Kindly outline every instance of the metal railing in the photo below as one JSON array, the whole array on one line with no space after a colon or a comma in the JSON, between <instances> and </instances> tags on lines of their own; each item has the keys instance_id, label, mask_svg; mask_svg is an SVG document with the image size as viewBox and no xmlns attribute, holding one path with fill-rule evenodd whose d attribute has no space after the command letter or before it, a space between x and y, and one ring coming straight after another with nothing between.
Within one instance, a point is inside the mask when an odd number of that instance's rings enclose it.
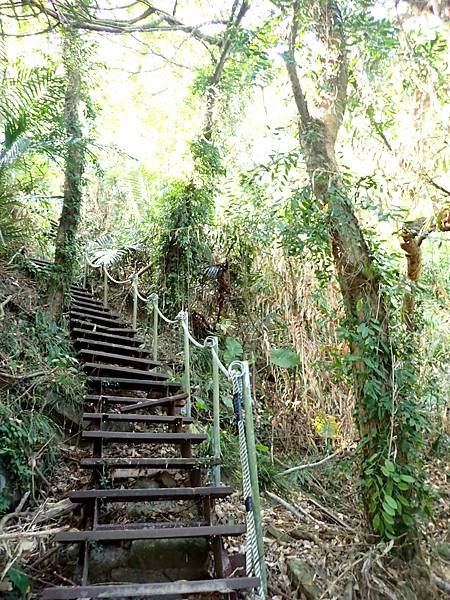
<instances>
[{"instance_id":1,"label":"metal railing","mask_svg":"<svg viewBox=\"0 0 450 600\"><path fill-rule=\"evenodd\" d=\"M213 401L212 405L213 419L213 460L212 473L214 485L221 486L221 443L220 374L232 385L233 403L239 438L239 448L241 464L247 529L246 550L246 568L248 577L252 575L260 578L261 586L258 592L258 597L265 600L267 592L267 579L264 558L263 534L253 415L253 404L248 361L234 361L227 367L220 361L217 336L207 336L203 342L196 341L189 329L189 316L187 310L181 310L174 319L170 319L160 310L158 294L152 294L146 297L140 293L138 285L140 276L148 269L142 269L123 280L117 280L108 271L106 265L90 261L86 254L85 261L83 283L86 288L87 282L88 268L101 269L103 278L103 306L108 308L109 282L119 285L130 286L132 293L132 326L136 330L139 301L151 306L153 313L152 354L154 361L158 360L159 326L160 320L169 325L181 327L183 334L183 385L187 398L185 408L185 416L191 416L192 403L191 398L191 345L210 354L213 385Z\"/></svg>"}]
</instances>

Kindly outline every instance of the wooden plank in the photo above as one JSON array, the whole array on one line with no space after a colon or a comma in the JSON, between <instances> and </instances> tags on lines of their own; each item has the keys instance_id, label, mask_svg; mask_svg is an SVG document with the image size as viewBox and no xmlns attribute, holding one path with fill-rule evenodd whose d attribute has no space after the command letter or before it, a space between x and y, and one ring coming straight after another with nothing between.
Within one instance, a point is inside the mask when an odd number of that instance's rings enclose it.
<instances>
[{"instance_id":1,"label":"wooden plank","mask_svg":"<svg viewBox=\"0 0 450 600\"><path fill-rule=\"evenodd\" d=\"M116 344L114 343L80 337L75 339L73 342L76 346L88 346L84 350L98 351L102 352L106 348L110 349L114 353L120 353L120 355L130 356L129 355L145 357L150 355L152 353L145 348L142 348L130 345ZM157 366L162 363L159 361L151 360L151 362ZM100 350L94 350L94 348L98 348ZM144 360L150 360L149 358Z\"/></svg>"},{"instance_id":2,"label":"wooden plank","mask_svg":"<svg viewBox=\"0 0 450 600\"><path fill-rule=\"evenodd\" d=\"M176 395L158 399L159 400L149 399L144 399L140 400L135 404L130 404L127 406L122 408L122 413L126 413L145 408L150 408L159 405L163 403L170 402L180 403L188 398L188 393L182 393Z\"/></svg>"},{"instance_id":3,"label":"wooden plank","mask_svg":"<svg viewBox=\"0 0 450 600\"><path fill-rule=\"evenodd\" d=\"M152 528L137 530L131 529L104 531L92 530L94 531L72 531L60 532L55 535L55 541L62 542L106 541L127 541L143 539L180 539L200 537L227 536L236 536L244 534L246 530L245 525L238 524L236 525L196 526L186 527L164 528Z\"/></svg>"},{"instance_id":4,"label":"wooden plank","mask_svg":"<svg viewBox=\"0 0 450 600\"><path fill-rule=\"evenodd\" d=\"M81 356L87 357L88 356L97 359L102 359L104 363L106 361L124 363L134 365L142 365L152 367L157 367L161 365L160 362L141 357L137 357L129 356L122 354L118 354L101 351L90 349L82 349L77 353Z\"/></svg>"},{"instance_id":5,"label":"wooden plank","mask_svg":"<svg viewBox=\"0 0 450 600\"><path fill-rule=\"evenodd\" d=\"M86 311L82 311L70 309L70 318L74 317L76 320L80 319L88 322L92 322L107 326L113 326L120 329L129 327L127 323L121 321L116 317L109 316L105 317L94 314L90 314Z\"/></svg>"},{"instance_id":6,"label":"wooden plank","mask_svg":"<svg viewBox=\"0 0 450 600\"><path fill-rule=\"evenodd\" d=\"M95 372L100 375L99 371L106 376L106 374L118 375L122 375L126 378L151 379L165 380L169 377L167 374L153 370L149 370L135 369L135 368L109 364L105 363L89 362L83 364L83 369L91 372Z\"/></svg>"},{"instance_id":7,"label":"wooden plank","mask_svg":"<svg viewBox=\"0 0 450 600\"><path fill-rule=\"evenodd\" d=\"M235 591L258 588L260 584L259 578L241 577L219 579L139 584L117 584L97 585L78 587L64 587L48 588L43 591L43 600L71 600L91 598L110 598L114 599L147 597L160 598L193 594L230 593Z\"/></svg>"},{"instance_id":8,"label":"wooden plank","mask_svg":"<svg viewBox=\"0 0 450 600\"><path fill-rule=\"evenodd\" d=\"M113 328L109 326L103 325L87 319L87 316L85 319L71 318L71 323L76 323L77 325L76 329L80 325L85 329L89 329L92 331L108 333L112 335L116 335L119 333L118 337L125 341L124 338L137 333L136 329L129 328L124 326L123 328Z\"/></svg>"},{"instance_id":9,"label":"wooden plank","mask_svg":"<svg viewBox=\"0 0 450 600\"><path fill-rule=\"evenodd\" d=\"M136 347L143 345L144 342L141 339L127 336L111 334L106 331L99 331L101 330L94 331L93 329L79 328L72 328L72 333L76 335L82 335L88 341L92 340L93 341L99 340L104 342L105 344L109 344L109 341L113 342L121 342L120 347L124 344L130 344Z\"/></svg>"},{"instance_id":10,"label":"wooden plank","mask_svg":"<svg viewBox=\"0 0 450 600\"><path fill-rule=\"evenodd\" d=\"M94 468L109 468L144 467L150 469L188 469L195 468L208 467L218 462L214 459L202 458L142 458L138 457L124 458L112 458L106 457L104 458L89 458L80 460L80 466L87 469Z\"/></svg>"},{"instance_id":11,"label":"wooden plank","mask_svg":"<svg viewBox=\"0 0 450 600\"><path fill-rule=\"evenodd\" d=\"M80 305L77 303L72 303L70 307L70 312L79 312L84 313L95 316L106 317L111 318L117 321L121 317L108 309L102 308L91 307L91 306Z\"/></svg>"},{"instance_id":12,"label":"wooden plank","mask_svg":"<svg viewBox=\"0 0 450 600\"><path fill-rule=\"evenodd\" d=\"M83 440L101 440L104 442L123 442L128 444L135 443L164 444L182 444L186 442L196 443L200 443L207 440L207 434L169 433L163 432L159 433L147 432L123 432L101 431L83 431L81 435Z\"/></svg>"},{"instance_id":13,"label":"wooden plank","mask_svg":"<svg viewBox=\"0 0 450 600\"><path fill-rule=\"evenodd\" d=\"M125 414L117 413L83 413L82 420L92 421L115 422L144 422L156 424L189 424L193 423L193 417L162 415Z\"/></svg>"},{"instance_id":14,"label":"wooden plank","mask_svg":"<svg viewBox=\"0 0 450 600\"><path fill-rule=\"evenodd\" d=\"M221 498L225 498L232 494L233 488L224 486L218 487L211 487L187 487L169 488L117 489L97 489L83 490L69 493L68 496L72 503L87 502L98 498L105 502L138 502L142 501L175 500L182 500L197 499L206 497Z\"/></svg>"},{"instance_id":15,"label":"wooden plank","mask_svg":"<svg viewBox=\"0 0 450 600\"><path fill-rule=\"evenodd\" d=\"M90 295L86 295L82 294L80 295L74 292L71 292L71 298L75 301L79 302L78 301L82 302L91 306L91 305L100 308L104 308L103 302L94 298L94 297Z\"/></svg>"},{"instance_id":16,"label":"wooden plank","mask_svg":"<svg viewBox=\"0 0 450 600\"><path fill-rule=\"evenodd\" d=\"M94 386L112 387L126 389L131 389L147 391L151 390L153 391L164 390L164 388L177 390L182 386L179 383L157 380L136 379L112 377L89 376L86 378L88 383Z\"/></svg>"}]
</instances>

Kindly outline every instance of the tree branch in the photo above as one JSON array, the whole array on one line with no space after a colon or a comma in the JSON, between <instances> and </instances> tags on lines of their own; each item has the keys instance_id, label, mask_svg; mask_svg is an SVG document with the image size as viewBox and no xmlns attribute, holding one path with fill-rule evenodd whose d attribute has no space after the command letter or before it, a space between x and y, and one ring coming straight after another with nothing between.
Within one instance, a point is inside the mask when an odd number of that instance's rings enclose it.
<instances>
[{"instance_id":1,"label":"tree branch","mask_svg":"<svg viewBox=\"0 0 450 600\"><path fill-rule=\"evenodd\" d=\"M290 79L293 93L300 118L302 129L306 128L312 121L305 96L299 78L296 64L295 53L295 49L298 30L298 13L299 3L298 0L293 3L293 9L292 22L289 36L288 51L283 57L285 62L287 71Z\"/></svg>"}]
</instances>

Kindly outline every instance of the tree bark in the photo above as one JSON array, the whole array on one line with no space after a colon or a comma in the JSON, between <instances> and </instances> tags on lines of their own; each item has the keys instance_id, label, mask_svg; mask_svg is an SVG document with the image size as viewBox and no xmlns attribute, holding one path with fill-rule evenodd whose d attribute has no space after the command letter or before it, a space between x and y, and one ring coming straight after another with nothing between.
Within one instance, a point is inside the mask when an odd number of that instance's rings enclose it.
<instances>
[{"instance_id":1,"label":"tree bark","mask_svg":"<svg viewBox=\"0 0 450 600\"><path fill-rule=\"evenodd\" d=\"M302 88L295 57L300 1L292 2L293 15L288 50L285 60L299 119L299 138L304 155L313 193L326 215L331 251L347 317L348 341L352 358L356 421L362 441L362 480L370 457L384 447L388 459L395 449L397 463L404 460L400 438L395 441L395 433L392 429L395 407L395 395L393 385L393 368L387 308L381 289L376 265L341 179L335 153L336 140L346 107L348 75L346 44L338 4L332 0L321 0L310 4L314 11L316 37L326 46L326 66L323 70L320 101L313 116ZM363 501L371 527L373 512L370 508L374 490L369 486L363 489ZM359 333L365 326L376 332L376 348L370 347ZM367 366L374 363L374 369Z\"/></svg>"},{"instance_id":2,"label":"tree bark","mask_svg":"<svg viewBox=\"0 0 450 600\"><path fill-rule=\"evenodd\" d=\"M72 281L77 258L76 236L79 224L82 199L83 176L85 164L85 147L80 116L80 109L82 88L80 47L81 43L79 35L75 30L65 30L63 44L63 58L66 71L66 88L65 97L64 118L67 141L65 160L65 174L63 203L56 240L53 274L49 301L50 311L54 318L58 318L62 312L66 294Z\"/></svg>"}]
</instances>

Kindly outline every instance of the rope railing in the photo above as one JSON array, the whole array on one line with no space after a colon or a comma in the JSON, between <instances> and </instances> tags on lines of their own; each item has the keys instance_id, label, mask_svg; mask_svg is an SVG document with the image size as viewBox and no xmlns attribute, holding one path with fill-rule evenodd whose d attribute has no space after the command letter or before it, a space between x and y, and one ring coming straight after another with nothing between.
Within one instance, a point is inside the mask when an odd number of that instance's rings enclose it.
<instances>
[{"instance_id":1,"label":"rope railing","mask_svg":"<svg viewBox=\"0 0 450 600\"><path fill-rule=\"evenodd\" d=\"M180 324L183 335L183 387L187 396L185 408L185 416L191 416L192 405L190 379L191 374L190 357L190 349L191 345L199 350L210 352L213 384L213 460L212 473L214 485L221 486L220 389L220 372L232 386L234 412L237 425L247 526L246 553L246 575L259 577L261 584L257 596L262 600L266 598L267 583L264 558L263 537L255 439L253 417L253 404L248 361L233 361L228 367L221 362L218 351L218 337L210 335L202 342L196 340L189 329L189 313L182 309L174 319L170 319L160 310L158 294L153 293L146 297L138 289L139 278L149 267L144 268L123 280L116 280L108 271L105 265L91 260L86 254L84 267L83 284L87 284L88 267L101 270L103 275L103 303L106 308L108 304L109 281L119 286L130 284L133 298L133 315L132 319L133 329L137 328L138 300L151 306L153 312L152 355L154 360L158 361L159 319L169 325Z\"/></svg>"}]
</instances>

